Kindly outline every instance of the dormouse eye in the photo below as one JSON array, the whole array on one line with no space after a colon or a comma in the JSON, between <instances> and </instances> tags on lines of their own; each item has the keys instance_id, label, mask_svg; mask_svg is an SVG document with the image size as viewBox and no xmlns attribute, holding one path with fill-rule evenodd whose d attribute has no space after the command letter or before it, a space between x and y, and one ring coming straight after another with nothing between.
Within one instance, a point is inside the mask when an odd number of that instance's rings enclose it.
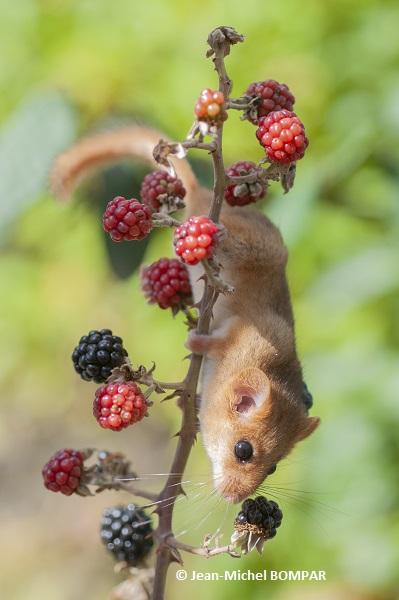
<instances>
[{"instance_id":1,"label":"dormouse eye","mask_svg":"<svg viewBox=\"0 0 399 600\"><path fill-rule=\"evenodd\" d=\"M252 457L253 453L253 448L251 444L249 442L244 440L240 440L235 444L234 451L235 455L239 460L243 462L247 461Z\"/></svg>"},{"instance_id":2,"label":"dormouse eye","mask_svg":"<svg viewBox=\"0 0 399 600\"><path fill-rule=\"evenodd\" d=\"M268 472L267 474L268 476L272 474L276 471L277 467L277 466L275 463Z\"/></svg>"}]
</instances>

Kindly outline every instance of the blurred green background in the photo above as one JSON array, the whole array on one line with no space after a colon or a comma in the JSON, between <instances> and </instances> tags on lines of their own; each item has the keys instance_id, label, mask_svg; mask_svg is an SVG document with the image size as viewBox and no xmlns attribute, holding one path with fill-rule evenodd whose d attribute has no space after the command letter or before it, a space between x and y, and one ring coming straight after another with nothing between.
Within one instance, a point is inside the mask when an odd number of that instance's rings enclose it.
<instances>
[{"instance_id":1,"label":"blurred green background","mask_svg":"<svg viewBox=\"0 0 399 600\"><path fill-rule=\"evenodd\" d=\"M282 528L260 558L252 554L239 562L224 556L207 562L190 556L185 560L188 570L260 569L326 569L326 583L178 583L170 567L168 598L275 599L386 599L398 597L399 529L398 429L399 419L399 241L399 39L397 32L399 5L393 0L217 1L149 0L145 2L93 0L1 0L0 51L0 190L0 279L1 417L0 421L1 529L0 541L2 597L15 600L96 600L106 597L118 579L97 535L102 508L130 498L110 491L91 499L50 494L42 487L40 469L52 452L61 447L94 447L125 450L141 473L164 473L169 466L179 414L172 403L155 403L150 419L117 435L99 429L90 412L94 386L80 381L71 369L70 354L78 338L92 328L110 327L122 336L135 363L157 362L159 378L175 380L185 374L183 320L146 305L129 265L131 246L121 255L105 245L99 221L101 206L112 193L134 193L142 171L127 163L97 176L67 204L61 206L46 192L48 169L55 155L84 133L114 122L137 120L156 125L176 139L183 139L192 121L194 103L201 88L216 85L211 63L204 58L207 33L218 24L232 25L247 37L245 44L235 47L227 62L237 96L253 81L272 78L288 83L297 98L296 109L304 121L311 143L304 160L299 163L295 188L285 197L274 183L266 210L280 227L290 248L289 275L296 317L298 345L307 382L315 398L314 412L324 421L318 431L281 464L271 481L285 514ZM209 479L208 463L198 443L187 472L187 498L177 503L176 530L190 529L185 538L198 544L222 522L226 542L235 511L204 496L196 498L195 483ZM262 158L253 127L232 113L225 127L225 161ZM146 262L171 253L169 233L155 232L145 250ZM209 176L209 167L199 155L194 166L204 179ZM165 479L150 484L155 490Z\"/></svg>"}]
</instances>

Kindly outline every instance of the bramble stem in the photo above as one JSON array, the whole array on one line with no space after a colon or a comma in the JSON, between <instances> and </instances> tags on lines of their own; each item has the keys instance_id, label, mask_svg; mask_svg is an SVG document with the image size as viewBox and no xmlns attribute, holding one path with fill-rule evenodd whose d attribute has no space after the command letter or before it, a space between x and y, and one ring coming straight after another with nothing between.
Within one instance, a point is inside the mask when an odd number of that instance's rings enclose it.
<instances>
[{"instance_id":1,"label":"bramble stem","mask_svg":"<svg viewBox=\"0 0 399 600\"><path fill-rule=\"evenodd\" d=\"M147 499L151 501L156 501L158 497L158 494L149 492L149 491L138 488L122 482L118 478L117 484L119 489L121 489L135 496L138 496Z\"/></svg>"},{"instance_id":2,"label":"bramble stem","mask_svg":"<svg viewBox=\"0 0 399 600\"><path fill-rule=\"evenodd\" d=\"M193 139L184 141L181 145L186 149L199 149L206 150L210 152L214 152L216 148L216 144L213 142L209 143L201 142L194 138Z\"/></svg>"},{"instance_id":3,"label":"bramble stem","mask_svg":"<svg viewBox=\"0 0 399 600\"><path fill-rule=\"evenodd\" d=\"M172 524L174 501L164 506L162 500L182 492L181 481L197 433L196 395L202 360L202 356L193 353L190 363L181 397L182 419L177 445L167 481L158 498L161 502L157 510L159 522L156 534L159 541L155 569L153 600L163 600L168 568L171 562L176 559L172 550L177 551L178 546L173 543ZM224 62L225 56L229 53L231 44L243 41L242 37L230 28L221 27L214 30L208 37L209 50L208 55L213 55L213 60L219 80L219 89L224 95L226 103L233 85L227 74ZM213 198L208 216L214 221L218 223L223 202L226 179L222 151L223 121L219 126L212 145L212 149L207 145L213 159L214 177ZM197 330L199 334L208 334L212 315L212 309L219 294L206 280L204 291L200 304ZM188 143L183 143L183 147L200 147L199 142L192 143L191 139ZM180 548L193 553L193 549L183 544ZM199 551L194 553L208 556L212 554Z\"/></svg>"},{"instance_id":4,"label":"bramble stem","mask_svg":"<svg viewBox=\"0 0 399 600\"><path fill-rule=\"evenodd\" d=\"M172 536L167 539L168 545L179 550L182 550L189 553L207 558L222 554L228 554L233 557L238 558L242 555L236 553L230 545L220 546L222 547L209 548L205 545L201 547L196 547L183 543Z\"/></svg>"}]
</instances>

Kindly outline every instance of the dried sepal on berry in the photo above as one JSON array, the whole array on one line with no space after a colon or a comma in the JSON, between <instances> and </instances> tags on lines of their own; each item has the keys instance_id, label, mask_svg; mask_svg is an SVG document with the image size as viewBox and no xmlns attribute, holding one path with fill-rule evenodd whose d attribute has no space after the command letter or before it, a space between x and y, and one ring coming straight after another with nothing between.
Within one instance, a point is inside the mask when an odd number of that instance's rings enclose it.
<instances>
[{"instance_id":1,"label":"dried sepal on berry","mask_svg":"<svg viewBox=\"0 0 399 600\"><path fill-rule=\"evenodd\" d=\"M123 481L137 479L137 474L131 468L130 461L121 452L112 452L105 450L100 450L97 454L95 463L89 468L87 473L88 481L90 485L96 486L96 493L111 489L118 490L123 488Z\"/></svg>"},{"instance_id":2,"label":"dried sepal on berry","mask_svg":"<svg viewBox=\"0 0 399 600\"><path fill-rule=\"evenodd\" d=\"M246 554L255 549L261 554L263 551L264 544L266 539L264 530L254 525L247 524L243 525L237 523L234 527L234 531L231 537L230 542L232 549Z\"/></svg>"},{"instance_id":3,"label":"dried sepal on berry","mask_svg":"<svg viewBox=\"0 0 399 600\"><path fill-rule=\"evenodd\" d=\"M267 182L265 179L261 180L258 179L251 183L231 183L226 186L225 191L225 201L232 206L243 206L255 202L260 199L264 198L267 190ZM256 164L251 161L238 161L230 166L226 171L227 175L231 177L236 177L248 175L257 170Z\"/></svg>"},{"instance_id":4,"label":"dried sepal on berry","mask_svg":"<svg viewBox=\"0 0 399 600\"><path fill-rule=\"evenodd\" d=\"M114 242L141 240L152 230L151 211L149 207L135 199L127 199L121 196L118 196L109 202L103 216L103 228L110 236Z\"/></svg>"},{"instance_id":5,"label":"dried sepal on berry","mask_svg":"<svg viewBox=\"0 0 399 600\"><path fill-rule=\"evenodd\" d=\"M168 214L185 207L183 199L187 193L181 180L175 176L170 174L164 170L157 170L147 174L144 178L141 186L140 195L143 202L153 211L164 211Z\"/></svg>"},{"instance_id":6,"label":"dried sepal on berry","mask_svg":"<svg viewBox=\"0 0 399 600\"><path fill-rule=\"evenodd\" d=\"M282 187L283 187L284 193L288 193L292 188L294 184L295 180L296 172L296 163L294 162L289 165L288 169L283 171L280 178Z\"/></svg>"},{"instance_id":7,"label":"dried sepal on berry","mask_svg":"<svg viewBox=\"0 0 399 600\"><path fill-rule=\"evenodd\" d=\"M251 83L246 92L245 96L250 100L255 100L251 102L248 108L244 113L244 117L249 120L254 124L258 124L260 118L266 116L271 112L285 109L291 111L295 103L295 98L286 84L277 82L276 80L270 79L268 80Z\"/></svg>"}]
</instances>

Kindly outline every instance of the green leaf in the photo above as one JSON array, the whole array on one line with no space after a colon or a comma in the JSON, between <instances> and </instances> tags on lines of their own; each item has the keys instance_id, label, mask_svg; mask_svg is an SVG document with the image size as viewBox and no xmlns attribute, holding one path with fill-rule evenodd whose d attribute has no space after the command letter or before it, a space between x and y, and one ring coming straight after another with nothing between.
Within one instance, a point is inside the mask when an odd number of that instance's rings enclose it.
<instances>
[{"instance_id":1,"label":"green leaf","mask_svg":"<svg viewBox=\"0 0 399 600\"><path fill-rule=\"evenodd\" d=\"M322 307L330 319L345 312L356 308L397 288L398 284L398 275L397 260L398 252L396 242L389 243L369 247L357 254L338 263L321 275L308 291L307 297L313 304Z\"/></svg>"},{"instance_id":2,"label":"green leaf","mask_svg":"<svg viewBox=\"0 0 399 600\"><path fill-rule=\"evenodd\" d=\"M0 133L0 196L2 200L0 206L0 225L2 230L42 193L47 183L49 169L53 160L58 153L71 143L75 137L76 129L76 121L74 112L70 104L61 94L54 92L47 92L31 97L19 106L3 127Z\"/></svg>"}]
</instances>

